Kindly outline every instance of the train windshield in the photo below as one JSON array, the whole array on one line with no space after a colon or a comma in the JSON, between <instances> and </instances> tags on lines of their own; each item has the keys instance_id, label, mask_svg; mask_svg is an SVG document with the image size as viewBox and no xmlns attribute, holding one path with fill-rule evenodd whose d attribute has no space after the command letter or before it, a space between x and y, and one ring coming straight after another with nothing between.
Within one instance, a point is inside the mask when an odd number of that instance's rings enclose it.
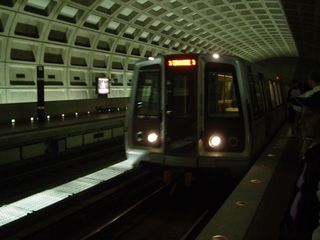
<instances>
[{"instance_id":1,"label":"train windshield","mask_svg":"<svg viewBox=\"0 0 320 240\"><path fill-rule=\"evenodd\" d=\"M236 84L235 70L233 66L227 64L207 63L206 68L206 74L207 96L207 111L209 116L214 116L222 114L225 116L227 115L232 116L239 116L239 109L238 96Z\"/></svg>"},{"instance_id":2,"label":"train windshield","mask_svg":"<svg viewBox=\"0 0 320 240\"><path fill-rule=\"evenodd\" d=\"M143 117L147 116L154 117L158 117L160 113L160 76L161 78L160 69L160 65L153 65L151 66L143 67L139 70L138 75L138 81L136 98L135 107L135 115Z\"/></svg>"}]
</instances>

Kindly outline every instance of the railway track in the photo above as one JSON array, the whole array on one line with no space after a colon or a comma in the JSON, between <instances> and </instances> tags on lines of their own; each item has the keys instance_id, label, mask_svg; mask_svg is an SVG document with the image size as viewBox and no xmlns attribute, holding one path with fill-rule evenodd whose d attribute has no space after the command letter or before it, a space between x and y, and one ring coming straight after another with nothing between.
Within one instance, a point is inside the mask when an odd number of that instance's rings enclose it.
<instances>
[{"instance_id":1,"label":"railway track","mask_svg":"<svg viewBox=\"0 0 320 240\"><path fill-rule=\"evenodd\" d=\"M162 169L136 168L113 179L99 184L95 187L87 190L15 222L0 228L0 239L30 239L34 240L41 239L129 239L175 239L184 240L193 239L228 196L234 185L234 181L228 176L219 172L206 174L200 173L195 175L193 182L190 186L185 186L184 174L180 172L176 178L169 184L164 184L161 178Z\"/></svg>"},{"instance_id":2,"label":"railway track","mask_svg":"<svg viewBox=\"0 0 320 240\"><path fill-rule=\"evenodd\" d=\"M0 168L0 188L7 190L2 192L0 199L0 206L12 202L30 195L63 183L71 180L80 176L85 175L96 170L123 160L125 157L123 139L120 138L111 142L96 144L83 149L58 156L50 161L43 159L26 161L26 163L15 166Z\"/></svg>"},{"instance_id":3,"label":"railway track","mask_svg":"<svg viewBox=\"0 0 320 240\"><path fill-rule=\"evenodd\" d=\"M123 196L125 196L129 189L134 189L133 187L140 182L146 182L151 185L155 182L150 181L150 172L142 170L131 170L108 181L104 182L59 202L16 221L8 224L0 228L0 239L64 239L68 235L71 237L66 239L79 239L78 234L82 235L88 232L87 228L91 229L91 224L96 225L104 217L103 212L107 212L113 215L119 213L122 204L125 204ZM117 213L112 213L114 211Z\"/></svg>"},{"instance_id":4,"label":"railway track","mask_svg":"<svg viewBox=\"0 0 320 240\"><path fill-rule=\"evenodd\" d=\"M115 239L119 240L130 239L153 239L186 240L194 238L204 225L213 215L226 198L233 187L233 183L228 179L218 180L214 177L210 179L206 178L199 181L188 187L184 186L183 181L178 181L169 186L159 188L122 212L119 215L105 223L96 227L93 231L81 238L82 240L93 239Z\"/></svg>"},{"instance_id":5,"label":"railway track","mask_svg":"<svg viewBox=\"0 0 320 240\"><path fill-rule=\"evenodd\" d=\"M204 225L213 215L226 198L234 186L235 181L222 174L200 174L194 177L193 183L189 186L185 185L183 173L179 174L169 185L163 184L161 177L161 171L147 169L136 169L112 181L101 185L65 203L57 208L52 208L51 212L56 214L51 215L48 210L31 223L32 229L27 224L20 233L11 235L8 239L19 237L26 239L102 239L169 239L188 240L194 238Z\"/></svg>"}]
</instances>

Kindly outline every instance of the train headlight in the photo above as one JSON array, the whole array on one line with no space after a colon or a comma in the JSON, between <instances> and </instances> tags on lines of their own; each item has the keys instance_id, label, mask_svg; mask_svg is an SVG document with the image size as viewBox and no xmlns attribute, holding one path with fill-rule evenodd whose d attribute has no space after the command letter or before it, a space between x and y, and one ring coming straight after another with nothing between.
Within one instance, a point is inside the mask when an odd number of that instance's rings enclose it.
<instances>
[{"instance_id":1,"label":"train headlight","mask_svg":"<svg viewBox=\"0 0 320 240\"><path fill-rule=\"evenodd\" d=\"M158 139L158 135L155 133L150 133L149 135L148 133L147 139L149 143L155 143Z\"/></svg>"},{"instance_id":2,"label":"train headlight","mask_svg":"<svg viewBox=\"0 0 320 240\"><path fill-rule=\"evenodd\" d=\"M221 143L221 138L219 136L213 135L209 138L208 144L209 142L209 146L212 148L215 148L219 146Z\"/></svg>"}]
</instances>

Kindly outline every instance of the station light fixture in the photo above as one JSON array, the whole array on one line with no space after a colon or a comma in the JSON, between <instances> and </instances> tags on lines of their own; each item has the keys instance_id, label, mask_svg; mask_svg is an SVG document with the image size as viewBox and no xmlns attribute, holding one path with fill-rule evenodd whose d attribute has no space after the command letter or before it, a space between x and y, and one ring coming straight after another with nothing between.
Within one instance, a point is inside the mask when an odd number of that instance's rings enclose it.
<instances>
[{"instance_id":1,"label":"station light fixture","mask_svg":"<svg viewBox=\"0 0 320 240\"><path fill-rule=\"evenodd\" d=\"M215 53L211 56L215 59L219 59L220 57L221 56L217 53Z\"/></svg>"}]
</instances>

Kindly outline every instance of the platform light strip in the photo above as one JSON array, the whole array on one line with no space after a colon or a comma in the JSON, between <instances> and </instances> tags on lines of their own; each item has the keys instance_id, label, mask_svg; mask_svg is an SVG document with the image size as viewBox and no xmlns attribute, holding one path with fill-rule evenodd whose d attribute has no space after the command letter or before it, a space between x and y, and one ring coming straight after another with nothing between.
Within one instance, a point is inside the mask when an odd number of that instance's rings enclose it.
<instances>
[{"instance_id":1,"label":"platform light strip","mask_svg":"<svg viewBox=\"0 0 320 240\"><path fill-rule=\"evenodd\" d=\"M4 225L17 220L33 212L37 211L54 204L68 197L81 192L96 185L100 183L111 179L133 168L134 161L130 160L125 160L125 161L109 166L109 167L87 175L74 180L51 189L38 193L17 201L10 204L4 205L0 208L0 226Z\"/></svg>"}]
</instances>

